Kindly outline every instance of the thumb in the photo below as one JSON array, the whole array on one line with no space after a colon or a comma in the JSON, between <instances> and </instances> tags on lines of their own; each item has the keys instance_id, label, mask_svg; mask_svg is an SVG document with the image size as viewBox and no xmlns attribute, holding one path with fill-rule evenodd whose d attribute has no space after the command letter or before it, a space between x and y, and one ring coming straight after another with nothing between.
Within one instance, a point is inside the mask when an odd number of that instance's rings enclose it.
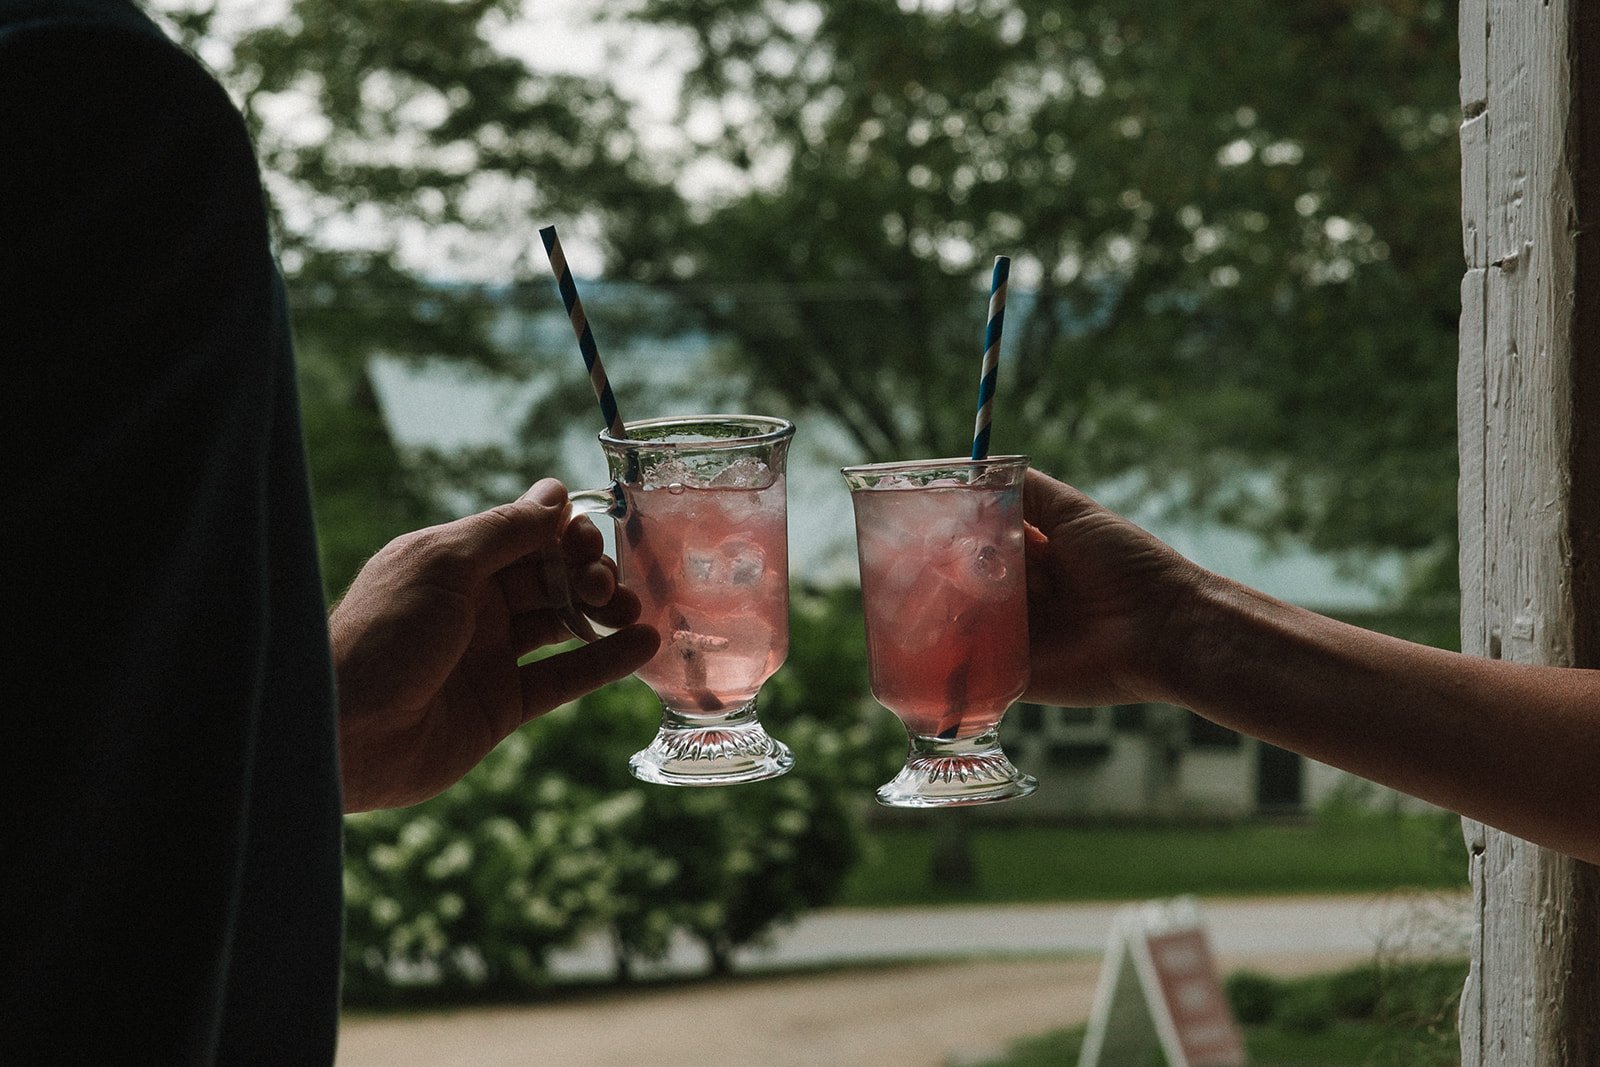
<instances>
[{"instance_id":1,"label":"thumb","mask_svg":"<svg viewBox=\"0 0 1600 1067\"><path fill-rule=\"evenodd\" d=\"M1056 529L1096 506L1090 498L1076 489L1041 472L1030 468L1026 473L1024 487L1024 516L1027 522L1048 536Z\"/></svg>"},{"instance_id":2,"label":"thumb","mask_svg":"<svg viewBox=\"0 0 1600 1067\"><path fill-rule=\"evenodd\" d=\"M566 489L558 480L544 479L516 501L503 504L447 524L439 531L439 545L465 562L469 578L474 582L481 581L527 556L556 549L560 532L566 520L568 510Z\"/></svg>"},{"instance_id":3,"label":"thumb","mask_svg":"<svg viewBox=\"0 0 1600 1067\"><path fill-rule=\"evenodd\" d=\"M545 478L535 482L518 500L538 504L542 506L564 508L568 503L568 492L564 484L556 478Z\"/></svg>"}]
</instances>

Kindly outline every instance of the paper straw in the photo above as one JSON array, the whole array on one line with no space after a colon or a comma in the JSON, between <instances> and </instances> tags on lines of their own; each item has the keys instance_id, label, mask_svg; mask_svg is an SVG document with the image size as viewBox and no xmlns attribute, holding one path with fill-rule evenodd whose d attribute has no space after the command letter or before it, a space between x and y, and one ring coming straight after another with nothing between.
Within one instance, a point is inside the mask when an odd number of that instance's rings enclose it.
<instances>
[{"instance_id":1,"label":"paper straw","mask_svg":"<svg viewBox=\"0 0 1600 1067\"><path fill-rule=\"evenodd\" d=\"M985 339L977 410L971 456L974 461L988 458L993 403L997 374L1010 260L1008 256L997 256L994 265Z\"/></svg>"},{"instance_id":2,"label":"paper straw","mask_svg":"<svg viewBox=\"0 0 1600 1067\"><path fill-rule=\"evenodd\" d=\"M610 385L601 362L598 351L555 228L552 224L539 230L564 304L572 325L609 433L616 439L626 439L627 434Z\"/></svg>"},{"instance_id":3,"label":"paper straw","mask_svg":"<svg viewBox=\"0 0 1600 1067\"><path fill-rule=\"evenodd\" d=\"M628 436L563 251L555 226L542 227L539 232L583 357L610 436L619 440L627 440ZM643 579L648 590L659 603L671 604L671 587L654 557L643 543L643 530L636 511L630 507L622 525L629 546L638 556ZM708 711L720 710L726 705L706 688L703 668L698 678L691 676L687 680L696 687L693 694L699 707ZM627 455L626 480L631 483L643 481L638 453L630 448Z\"/></svg>"},{"instance_id":4,"label":"paper straw","mask_svg":"<svg viewBox=\"0 0 1600 1067\"><path fill-rule=\"evenodd\" d=\"M971 455L974 462L988 458L993 402L996 384L1010 261L1008 256L997 256L994 264L985 338L977 409ZM970 663L961 663L951 674L947 681L948 709L935 735L941 740L954 740L959 730L962 711L965 705Z\"/></svg>"},{"instance_id":5,"label":"paper straw","mask_svg":"<svg viewBox=\"0 0 1600 1067\"><path fill-rule=\"evenodd\" d=\"M540 232L558 287L590 376L590 380L609 431L613 437L625 438L626 434L614 396L599 356L597 348L555 228L551 225L541 228ZM630 516L631 524L627 527L631 543L636 544L640 536L636 517ZM569 628L584 622L571 605L570 597L566 614L570 617ZM592 635L585 638L593 641Z\"/></svg>"}]
</instances>

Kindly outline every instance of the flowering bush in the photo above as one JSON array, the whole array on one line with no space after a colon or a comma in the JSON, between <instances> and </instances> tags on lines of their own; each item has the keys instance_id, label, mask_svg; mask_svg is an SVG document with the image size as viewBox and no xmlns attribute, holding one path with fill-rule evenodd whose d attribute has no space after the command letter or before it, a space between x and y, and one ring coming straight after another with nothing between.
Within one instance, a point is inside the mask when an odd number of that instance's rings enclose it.
<instances>
[{"instance_id":1,"label":"flowering bush","mask_svg":"<svg viewBox=\"0 0 1600 1067\"><path fill-rule=\"evenodd\" d=\"M852 594L799 599L793 613L790 661L762 692L762 720L795 751L796 768L780 779L730 788L676 789L639 783L627 771L627 757L650 739L659 720L659 703L636 679L607 688L521 729L448 793L413 808L354 816L346 822L346 994L352 1002L392 999L412 990L443 997L534 987L544 982L548 953L593 932L609 934L623 979L638 961L660 956L678 931L705 945L712 970L727 969L733 948L757 941L777 924L835 898L861 849L861 813L873 786L893 772L904 742L896 723L867 698L864 644Z\"/></svg>"}]
</instances>

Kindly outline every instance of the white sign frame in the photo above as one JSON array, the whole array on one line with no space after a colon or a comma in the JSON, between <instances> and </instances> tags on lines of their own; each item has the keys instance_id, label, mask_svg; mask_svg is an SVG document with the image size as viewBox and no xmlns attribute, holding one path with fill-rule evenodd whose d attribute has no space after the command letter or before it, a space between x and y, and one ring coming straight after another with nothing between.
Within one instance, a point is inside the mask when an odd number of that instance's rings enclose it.
<instances>
[{"instance_id":1,"label":"white sign frame","mask_svg":"<svg viewBox=\"0 0 1600 1067\"><path fill-rule=\"evenodd\" d=\"M1197 900L1186 896L1167 901L1154 901L1125 907L1116 913L1085 1040L1079 1059L1079 1067L1143 1067L1158 1048L1170 1067L1243 1067L1247 1063L1242 1036L1224 997L1220 1006L1238 1049L1201 1063L1188 1059L1178 1023L1169 1006L1150 939L1179 933L1198 934L1208 953L1204 962L1205 980L1216 987L1208 996L1222 998L1220 978L1212 965L1206 933Z\"/></svg>"}]
</instances>

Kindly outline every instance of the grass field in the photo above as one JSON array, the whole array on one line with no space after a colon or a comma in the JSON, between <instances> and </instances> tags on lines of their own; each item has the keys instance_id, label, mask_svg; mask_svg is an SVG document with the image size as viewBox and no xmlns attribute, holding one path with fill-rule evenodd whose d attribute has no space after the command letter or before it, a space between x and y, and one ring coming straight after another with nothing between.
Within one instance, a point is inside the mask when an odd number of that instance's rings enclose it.
<instances>
[{"instance_id":1,"label":"grass field","mask_svg":"<svg viewBox=\"0 0 1600 1067\"><path fill-rule=\"evenodd\" d=\"M1251 1067L1456 1067L1459 1063L1459 1042L1453 1030L1406 1030L1371 1022L1340 1022L1317 1034L1304 1034L1273 1027L1252 1027L1246 1029L1246 1046ZM1070 1067L1078 1062L1086 1030L1081 1027L1017 1043L1010 1057L983 1067ZM1164 1067L1165 1060L1155 1059L1151 1067Z\"/></svg>"},{"instance_id":2,"label":"grass field","mask_svg":"<svg viewBox=\"0 0 1600 1067\"><path fill-rule=\"evenodd\" d=\"M1455 1020L1456 1005L1466 972L1465 962L1448 961L1388 966L1371 965L1290 981L1276 981L1246 974L1229 977L1229 998L1242 1024L1251 1067L1456 1067L1459 1063L1459 1042ZM1078 1061L1087 1028L1079 1026L1015 1042L1007 1057L983 1067L1070 1067ZM1152 1050L1152 1067L1161 1067L1165 1060Z\"/></svg>"},{"instance_id":3,"label":"grass field","mask_svg":"<svg viewBox=\"0 0 1600 1067\"><path fill-rule=\"evenodd\" d=\"M1190 893L1212 896L1326 892L1360 892L1409 887L1444 889L1467 888L1467 861L1458 818L1446 815L1370 815L1316 819L1304 824L1253 823L1183 827L966 827L972 878L964 884L948 872L935 875L935 853L949 847L956 830L952 822L875 830L867 858L851 873L842 903L848 906L930 905L985 902L1006 903L1159 897Z\"/></svg>"}]
</instances>

